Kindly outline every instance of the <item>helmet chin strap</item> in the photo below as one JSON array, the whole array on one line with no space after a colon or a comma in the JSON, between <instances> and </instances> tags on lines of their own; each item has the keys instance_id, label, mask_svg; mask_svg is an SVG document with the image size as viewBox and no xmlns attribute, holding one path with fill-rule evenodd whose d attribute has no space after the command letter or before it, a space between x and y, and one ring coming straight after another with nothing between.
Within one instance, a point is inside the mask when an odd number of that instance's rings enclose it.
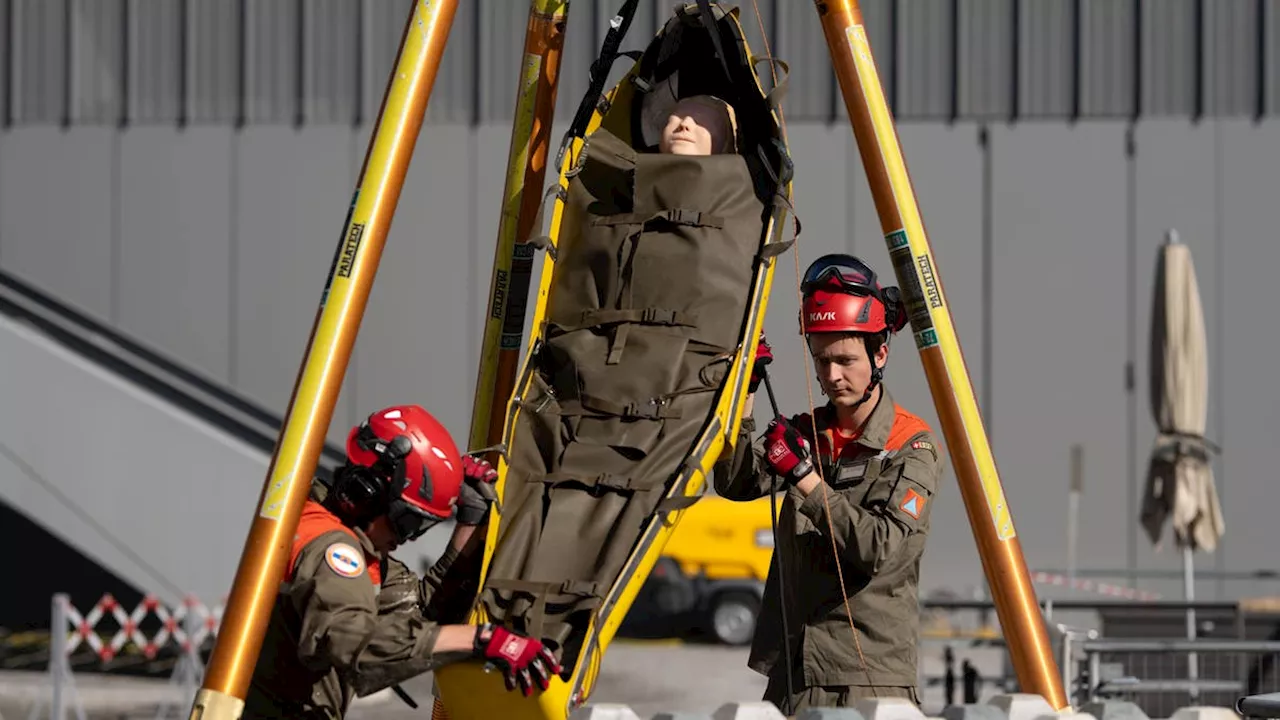
<instances>
[{"instance_id":1,"label":"helmet chin strap","mask_svg":"<svg viewBox=\"0 0 1280 720\"><path fill-rule=\"evenodd\" d=\"M863 397L853 405L854 410L870 399L874 390L882 381L884 370L883 366L876 366L874 357L868 357L873 366L870 381L867 388L864 393ZM886 333L883 342L882 347L888 348L891 333Z\"/></svg>"},{"instance_id":2,"label":"helmet chin strap","mask_svg":"<svg viewBox=\"0 0 1280 720\"><path fill-rule=\"evenodd\" d=\"M856 409L871 399L873 391L879 384L883 375L883 368L873 366L873 370L871 374L871 379L863 395L851 408Z\"/></svg>"}]
</instances>

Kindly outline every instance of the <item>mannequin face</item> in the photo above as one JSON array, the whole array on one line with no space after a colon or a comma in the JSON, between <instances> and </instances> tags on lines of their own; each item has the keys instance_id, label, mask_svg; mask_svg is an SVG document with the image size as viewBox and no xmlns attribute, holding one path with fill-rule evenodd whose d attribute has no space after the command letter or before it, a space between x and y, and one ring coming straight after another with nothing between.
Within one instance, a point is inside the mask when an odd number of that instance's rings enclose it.
<instances>
[{"instance_id":1,"label":"mannequin face","mask_svg":"<svg viewBox=\"0 0 1280 720\"><path fill-rule=\"evenodd\" d=\"M725 110L717 107L706 101L689 98L679 101L673 109L663 130L659 148L662 153L700 156L711 155L728 145L727 139L732 131Z\"/></svg>"}]
</instances>

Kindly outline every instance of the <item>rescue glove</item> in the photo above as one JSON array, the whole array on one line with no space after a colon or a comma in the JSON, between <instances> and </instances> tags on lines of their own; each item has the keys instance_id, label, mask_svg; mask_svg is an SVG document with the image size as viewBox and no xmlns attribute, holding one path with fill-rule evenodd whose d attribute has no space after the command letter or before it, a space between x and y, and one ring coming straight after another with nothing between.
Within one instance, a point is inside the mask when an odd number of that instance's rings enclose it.
<instances>
[{"instance_id":1,"label":"rescue glove","mask_svg":"<svg viewBox=\"0 0 1280 720\"><path fill-rule=\"evenodd\" d=\"M483 522L492 504L498 498L494 486L499 475L488 461L465 454L462 459L463 467L464 483L460 490L456 517L458 524L476 526Z\"/></svg>"},{"instance_id":2,"label":"rescue glove","mask_svg":"<svg viewBox=\"0 0 1280 720\"><path fill-rule=\"evenodd\" d=\"M764 435L765 458L775 473L783 477L793 486L813 471L811 446L795 427L784 418L778 415L768 426Z\"/></svg>"},{"instance_id":3,"label":"rescue glove","mask_svg":"<svg viewBox=\"0 0 1280 720\"><path fill-rule=\"evenodd\" d=\"M532 695L534 683L543 691L548 689L551 677L562 672L562 668L552 652L538 640L517 634L489 622L479 627L475 637L475 653L486 660L486 666L495 666L503 672L507 689L514 690L518 684L525 698Z\"/></svg>"},{"instance_id":4,"label":"rescue glove","mask_svg":"<svg viewBox=\"0 0 1280 720\"><path fill-rule=\"evenodd\" d=\"M773 362L773 354L771 348L762 333L757 348L752 373L749 379L748 389L750 393L754 393L758 390L766 371L766 366Z\"/></svg>"}]
</instances>

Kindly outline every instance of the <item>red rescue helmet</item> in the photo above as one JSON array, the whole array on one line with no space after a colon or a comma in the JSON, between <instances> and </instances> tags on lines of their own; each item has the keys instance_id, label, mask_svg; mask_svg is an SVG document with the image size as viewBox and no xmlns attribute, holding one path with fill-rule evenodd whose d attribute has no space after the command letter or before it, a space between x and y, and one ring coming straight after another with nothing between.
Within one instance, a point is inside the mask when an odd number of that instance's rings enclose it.
<instances>
[{"instance_id":1,"label":"red rescue helmet","mask_svg":"<svg viewBox=\"0 0 1280 720\"><path fill-rule=\"evenodd\" d=\"M900 331L907 323L906 313L902 309L898 287L881 287L874 272L858 258L848 254L827 254L815 260L806 271L801 286L803 299L800 316L801 334L837 332L876 333Z\"/></svg>"},{"instance_id":2,"label":"red rescue helmet","mask_svg":"<svg viewBox=\"0 0 1280 720\"><path fill-rule=\"evenodd\" d=\"M401 488L388 488L391 520L403 537L410 538L420 535L437 522L451 517L463 482L463 467L460 454L450 434L440 422L419 405L392 406L372 413L368 419L350 431L346 446L346 453L350 464L370 468L375 467L401 435L408 441L408 447L401 446L399 450L404 453Z\"/></svg>"}]
</instances>

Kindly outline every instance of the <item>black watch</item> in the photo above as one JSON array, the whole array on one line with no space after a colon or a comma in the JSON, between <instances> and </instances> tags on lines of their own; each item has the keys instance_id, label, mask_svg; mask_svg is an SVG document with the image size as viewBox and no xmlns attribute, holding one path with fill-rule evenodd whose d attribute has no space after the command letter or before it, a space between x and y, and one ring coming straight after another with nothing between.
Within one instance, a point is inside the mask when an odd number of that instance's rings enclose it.
<instances>
[{"instance_id":1,"label":"black watch","mask_svg":"<svg viewBox=\"0 0 1280 720\"><path fill-rule=\"evenodd\" d=\"M788 479L791 484L795 485L814 470L814 465L810 459L806 458L800 461L788 474Z\"/></svg>"},{"instance_id":2,"label":"black watch","mask_svg":"<svg viewBox=\"0 0 1280 720\"><path fill-rule=\"evenodd\" d=\"M488 644L492 639L494 628L495 626L491 623L485 623L477 627L473 643L473 652L477 655L483 655Z\"/></svg>"}]
</instances>

